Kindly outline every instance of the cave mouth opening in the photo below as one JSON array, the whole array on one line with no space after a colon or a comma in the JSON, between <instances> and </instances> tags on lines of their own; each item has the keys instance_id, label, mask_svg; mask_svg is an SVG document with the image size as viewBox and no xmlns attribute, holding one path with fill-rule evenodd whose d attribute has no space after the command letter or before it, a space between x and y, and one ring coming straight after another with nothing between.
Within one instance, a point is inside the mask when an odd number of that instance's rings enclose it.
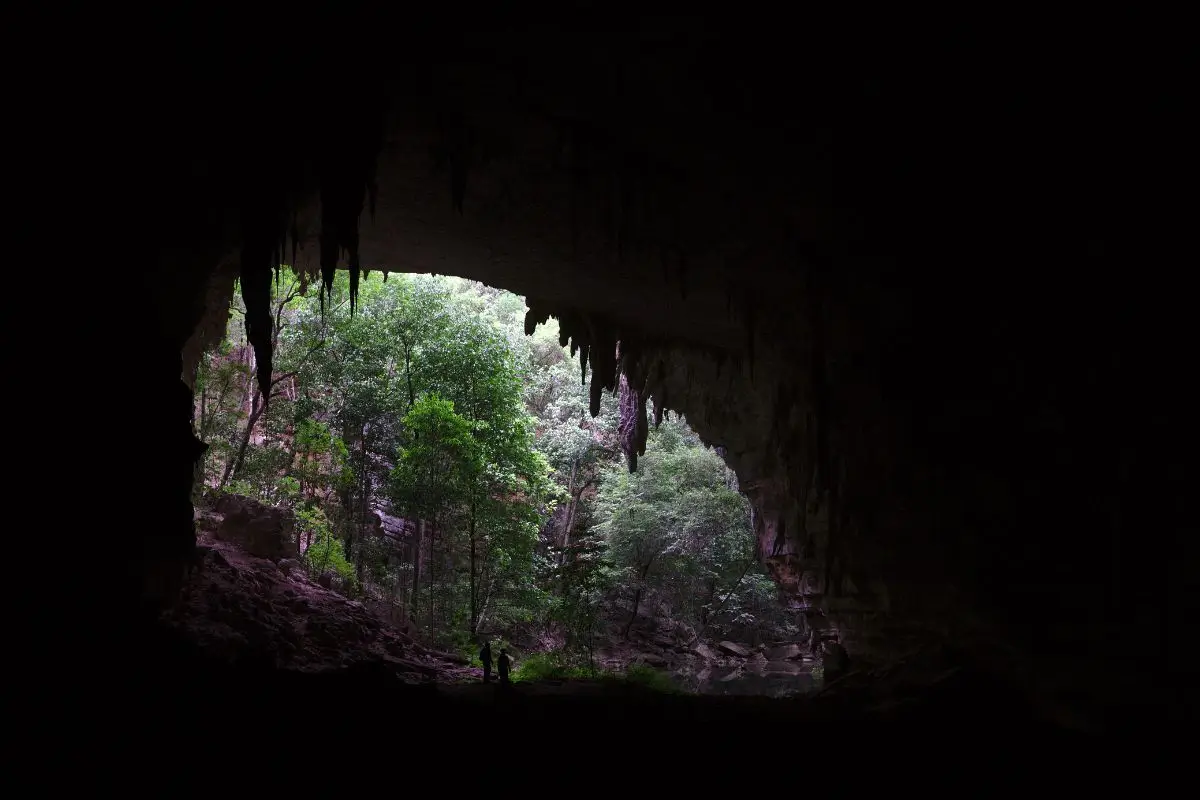
<instances>
[{"instance_id":1,"label":"cave mouth opening","mask_svg":"<svg viewBox=\"0 0 1200 800\"><path fill-rule=\"evenodd\" d=\"M1113 255L1100 224L1125 205L1095 163L1111 111L1111 85L1092 95L1064 105L1042 73L1024 85L1011 70L989 70L992 80L926 60L955 83L910 81L880 49L878 79L857 87L840 68L760 70L808 85L779 91L730 92L789 124L772 133L739 126L705 102L703 72L679 67L624 76L578 68L568 38L554 39L557 69L499 70L504 58L458 58L451 47L397 80L393 45L373 49L378 72L345 58L345 72L314 61L261 76L246 62L229 69L225 82L171 98L181 124L128 159L147 176L138 217L153 240L143 249L135 299L153 310L152 402L172 403L139 456L154 464L152 506L141 526L147 563L183 559L179 520L192 521L180 456L189 448L177 410L178 352L196 320L204 281L221 259L245 246L241 202L265 208L249 269L269 274L282 191L315 192L343 177L354 195L370 121L372 98L397 86L401 112L379 155L379 223L360 228L358 261L426 272L458 261L464 275L520 290L541 313L582 308L636 322L646 305L662 309L658 342L676 343L667 378L691 425L722 444L755 501L768 552L788 561L787 577L850 625L864 653L932 639L964 642L1022 682L1043 682L1051 694L1086 684L1093 703L1110 695L1114 655L1128 674L1174 673L1182 648L1167 647L1168 632L1187 628L1180 603L1160 597L1161 548L1146 545L1131 520L1176 507L1155 501L1133 513L1129 498L1161 496L1153 475L1176 481L1181 473L1135 439L1171 440L1174 427L1137 387L1150 372L1175 373L1160 342L1184 340L1128 323L1129 282L1093 280L1080 303L1081 276L1107 274ZM431 146L462 147L463 122L485 133L468 159L465 198L454 164L426 181ZM823 223L836 204L819 183L837 174L836 200L858 200L865 236ZM331 98L318 118L279 137L279 108L305 108L315 94ZM813 463L837 485L840 516L805 519L812 498L829 499L830 482L813 493ZM1033 95L1064 111L1017 127ZM1148 659L1110 644L1133 631L1156 653ZM1047 174L1078 177L1061 192L1037 192ZM1066 142L1076 130L1089 147L1045 148L1042 132ZM500 56L512 40L479 41L484 56ZM332 219L333 245L350 241L350 228ZM672 104L632 91L666 86ZM139 102L154 131L163 106ZM1127 421L1133 433L1112 437L1113 420ZM128 208L121 208L110 230L127 229ZM1178 520L1136 526L1175 532ZM1183 559L1173 559L1165 577L1176 583ZM757 49L790 61L791 47ZM185 175L193 179L186 189L166 189ZM567 156L586 151L578 172ZM645 207L668 213L647 221Z\"/></svg>"},{"instance_id":2,"label":"cave mouth opening","mask_svg":"<svg viewBox=\"0 0 1200 800\"><path fill-rule=\"evenodd\" d=\"M783 697L818 689L845 671L848 657L835 628L781 593L764 565L752 509L720 447L711 447L680 418L660 409L653 420L622 375L597 398L587 362L552 317L539 321L521 296L468 279L426 274L366 273L358 284L343 270L326 289L304 272L282 266L270 291L272 370L266 381L245 331L245 305L236 286L226 287L228 325L217 337L185 347L185 378L194 395L193 430L204 447L193 490L199 556L166 622L217 657L304 671L376 663L391 665L406 681L477 682L481 641L509 648L518 685L560 680L634 681L669 692Z\"/></svg>"}]
</instances>

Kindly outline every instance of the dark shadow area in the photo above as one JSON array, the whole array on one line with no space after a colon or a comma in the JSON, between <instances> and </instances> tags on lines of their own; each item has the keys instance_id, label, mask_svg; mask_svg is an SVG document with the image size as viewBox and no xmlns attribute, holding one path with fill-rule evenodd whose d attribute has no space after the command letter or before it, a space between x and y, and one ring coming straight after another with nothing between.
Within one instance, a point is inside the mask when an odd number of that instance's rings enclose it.
<instances>
[{"instance_id":1,"label":"dark shadow area","mask_svg":"<svg viewBox=\"0 0 1200 800\"><path fill-rule=\"evenodd\" d=\"M299 724L358 733L386 722L396 750L425 751L434 726L466 731L499 724L539 732L595 727L662 731L705 760L714 739L728 743L726 775L740 764L845 758L848 745L894 753L920 739L929 752L955 753L977 740L976 763L1005 764L1023 781L1053 753L1096 755L1120 740L1149 740L1193 716L1194 569L1181 441L1194 427L1185 379L1191 315L1166 265L1183 263L1157 235L1132 248L1123 239L1156 214L1143 183L1169 166L1164 151L1129 132L1179 103L1164 80L1141 80L1107 37L997 27L942 36L912 20L886 37L760 27L737 35L728 20L649 20L635 33L590 34L544 22L517 33L418 20L392 27L349 13L335 21L298 16L263 34L216 14L177 21L80 75L74 115L102 120L103 157L77 143L78 183L124 190L79 224L94 242L120 242L95 269L120 287L140 317L89 309L71 323L80 353L47 344L54 371L108 385L113 342L136 350L137 402L106 394L120 447L68 417L63 424L107 454L99 494L117 496L134 479L142 505L118 525L129 547L105 549L73 586L87 600L46 625L56 650L106 653L96 673L73 687L151 740L190 741L200 729L234 731L252 713L255 738L284 743ZM463 275L529 297L531 329L551 315L592 354L599 392L624 378L663 403L721 448L754 506L761 554L781 588L839 622L852 658L888 666L903 652L935 652L919 688L882 691L888 677L850 674L821 694L799 700L664 696L629 687L561 693L517 685L509 696L401 685L368 669L307 676L254 663L211 663L156 622L194 555L192 399L181 352L212 312L211 287L241 277L253 342L265 364L263 316L275 265L306 258L324 275L379 265Z\"/></svg>"}]
</instances>

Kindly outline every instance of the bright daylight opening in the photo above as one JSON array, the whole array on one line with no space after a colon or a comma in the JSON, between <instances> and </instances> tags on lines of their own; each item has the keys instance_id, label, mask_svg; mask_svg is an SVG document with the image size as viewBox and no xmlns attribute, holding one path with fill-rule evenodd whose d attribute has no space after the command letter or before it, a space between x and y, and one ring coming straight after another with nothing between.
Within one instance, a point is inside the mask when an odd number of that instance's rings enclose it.
<instances>
[{"instance_id":1,"label":"bright daylight opening","mask_svg":"<svg viewBox=\"0 0 1200 800\"><path fill-rule=\"evenodd\" d=\"M820 685L839 648L808 629L800 612L787 607L758 557L749 504L723 459L676 416L652 428L645 452L631 473L620 441L622 413L619 393L605 394L598 416L590 415L588 387L553 318L527 337L523 297L462 278L374 272L360 284L357 310L351 311L348 273L339 271L331 296L322 304L318 285L284 268L272 288L274 360L269 399L262 396L254 353L246 340L241 292L235 290L226 337L200 359L195 376L194 432L209 448L197 468L194 497L201 557L170 622L205 647L233 658L259 657L285 668L312 669L381 660L406 680L472 684L487 679L481 657L517 683L632 681L668 692L791 695Z\"/></svg>"}]
</instances>

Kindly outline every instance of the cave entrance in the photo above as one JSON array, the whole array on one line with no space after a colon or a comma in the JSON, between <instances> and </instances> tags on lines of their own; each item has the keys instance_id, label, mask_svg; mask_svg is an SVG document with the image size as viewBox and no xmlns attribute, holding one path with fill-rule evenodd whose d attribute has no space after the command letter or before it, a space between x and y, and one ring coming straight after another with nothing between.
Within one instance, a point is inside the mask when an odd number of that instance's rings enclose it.
<instances>
[{"instance_id":1,"label":"cave entrance","mask_svg":"<svg viewBox=\"0 0 1200 800\"><path fill-rule=\"evenodd\" d=\"M510 649L520 681L613 676L709 694L793 694L820 685L826 663L821 631L785 601L763 566L751 507L720 447L712 448L680 417L661 410L653 421L624 375L597 398L588 371L620 359L575 360L579 350L551 316L535 326L525 298L466 278L370 271L352 293L350 274L340 271L327 292L306 273L282 266L270 289L272 363L268 376L245 335L245 304L234 286L225 330L206 344L189 343L188 380L194 392L193 431L207 448L196 468L197 535L203 567L188 580L183 603L167 616L185 634L204 630L207 647L235 660L247 648L283 668L310 669L388 656L388 643L410 655L390 662L411 676L452 682L469 681L483 640ZM434 660L420 665L410 654L415 647Z\"/></svg>"},{"instance_id":2,"label":"cave entrance","mask_svg":"<svg viewBox=\"0 0 1200 800\"><path fill-rule=\"evenodd\" d=\"M1160 602L1155 585L1131 586L1130 575L1150 575L1158 552L1131 533L1129 497L1157 497L1131 475L1178 477L1179 471L1128 439L1110 447L1112 420L1152 419L1152 441L1170 441L1174 419L1144 406L1141 378L1171 372L1159 342L1183 341L1172 324L1153 330L1126 313L1130 282L1095 280L1080 303L1080 275L1104 275L1112 257L1110 214L1131 196L1095 167L1094 148L1052 146L1109 132L1114 85L1058 84L1038 69L1025 87L988 54L981 72L879 49L852 68L806 48L813 70L797 66L795 42L754 43L758 59L745 60L737 47L666 48L596 35L593 59L583 58L580 37L472 35L469 49L409 28L410 50L385 26L363 26L384 38L374 48L346 35L344 58L295 59L289 44L309 37L268 37L288 46L266 58L259 43L209 69L216 36L200 35L193 54L172 38L156 70L180 79L177 91L125 104L118 118L147 135L127 138L119 179L140 202L114 204L110 230L126 230L131 217L149 237L130 273L138 305L152 309L151 387L164 425L135 456L150 464L139 567L174 571L192 547L190 395L180 404L178 352L203 312L204 284L215 268L251 278L259 331L270 339L270 286L281 233L321 270L382 263L407 272L453 272L521 293L539 321L551 315L604 359L636 343L648 396L684 413L691 428L721 445L754 503L769 557L792 558L784 575L856 636L852 651L896 656L918 641L961 641L1001 672L1051 674L1050 687L1075 688L1085 667L1093 695L1110 687L1112 640L1139 630L1163 652L1181 604ZM280 109L311 109L318 96L322 109L281 134ZM713 102L713 78L723 75L725 102ZM775 75L788 87L778 94L762 78ZM1064 309L1082 315L1062 334ZM814 504L825 526L808 525Z\"/></svg>"}]
</instances>

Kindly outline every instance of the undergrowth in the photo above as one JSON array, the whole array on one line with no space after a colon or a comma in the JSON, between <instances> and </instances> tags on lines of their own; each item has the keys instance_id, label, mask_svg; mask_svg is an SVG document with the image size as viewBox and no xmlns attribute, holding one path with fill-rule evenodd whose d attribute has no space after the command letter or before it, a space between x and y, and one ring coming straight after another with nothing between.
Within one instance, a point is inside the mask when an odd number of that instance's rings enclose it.
<instances>
[{"instance_id":1,"label":"undergrowth","mask_svg":"<svg viewBox=\"0 0 1200 800\"><path fill-rule=\"evenodd\" d=\"M553 680L588 679L627 685L633 685L664 693L680 693L680 689L667 673L642 664L631 664L623 671L597 669L589 665L576 663L560 652L543 652L532 654L523 660L511 675L513 682L531 682Z\"/></svg>"}]
</instances>

